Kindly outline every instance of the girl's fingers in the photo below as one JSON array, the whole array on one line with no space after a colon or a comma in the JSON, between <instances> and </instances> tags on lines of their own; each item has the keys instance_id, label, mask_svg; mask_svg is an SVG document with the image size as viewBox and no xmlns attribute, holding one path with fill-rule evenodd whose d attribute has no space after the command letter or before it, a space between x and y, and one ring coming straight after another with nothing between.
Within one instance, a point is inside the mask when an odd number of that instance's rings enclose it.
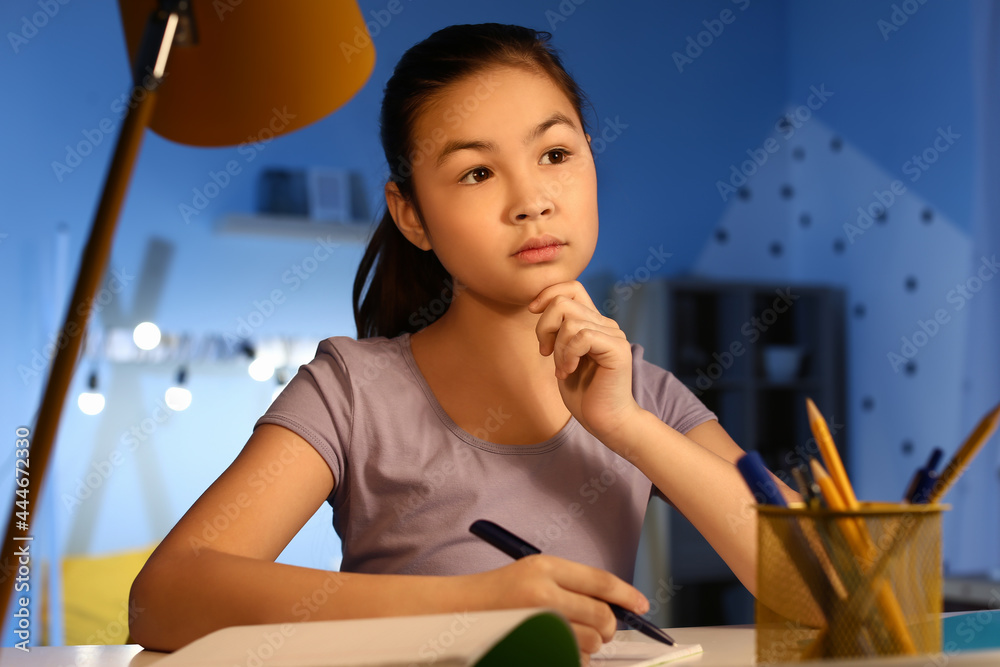
<instances>
[{"instance_id":1,"label":"girl's fingers","mask_svg":"<svg viewBox=\"0 0 1000 667\"><path fill-rule=\"evenodd\" d=\"M606 619L610 618L610 630L609 639L614 633L615 620L607 603L615 603L627 610L640 615L648 612L649 604L644 595L635 588L610 572L579 563L560 559L558 567L552 569L552 577L560 587L578 594L585 600L597 603L598 614ZM588 605L583 607L584 613L593 613L593 608Z\"/></svg>"},{"instance_id":2,"label":"girl's fingers","mask_svg":"<svg viewBox=\"0 0 1000 667\"><path fill-rule=\"evenodd\" d=\"M551 300L558 296L563 296L569 299L580 302L596 312L597 309L583 285L578 281L569 281L552 285L542 290L528 308L533 312L539 312L545 308Z\"/></svg>"},{"instance_id":3,"label":"girl's fingers","mask_svg":"<svg viewBox=\"0 0 1000 667\"><path fill-rule=\"evenodd\" d=\"M561 376L573 373L584 356L589 355L601 366L602 355L614 355L618 353L618 346L628 342L624 333L620 329L585 323L568 323L560 330L553 345L553 350L557 374Z\"/></svg>"},{"instance_id":4,"label":"girl's fingers","mask_svg":"<svg viewBox=\"0 0 1000 667\"><path fill-rule=\"evenodd\" d=\"M620 330L617 322L610 318L605 317L581 303L560 296L549 302L549 306L543 311L535 327L540 353L544 356L551 354L556 344L557 336L567 330L574 335L582 328L587 327L598 328L611 333ZM624 336L623 332L615 335ZM574 322L573 326L567 326Z\"/></svg>"},{"instance_id":5,"label":"girl's fingers","mask_svg":"<svg viewBox=\"0 0 1000 667\"><path fill-rule=\"evenodd\" d=\"M574 622L571 622L571 626L576 638L581 654L581 659L585 658L589 662L589 654L599 651L603 644L603 638L591 627Z\"/></svg>"}]
</instances>

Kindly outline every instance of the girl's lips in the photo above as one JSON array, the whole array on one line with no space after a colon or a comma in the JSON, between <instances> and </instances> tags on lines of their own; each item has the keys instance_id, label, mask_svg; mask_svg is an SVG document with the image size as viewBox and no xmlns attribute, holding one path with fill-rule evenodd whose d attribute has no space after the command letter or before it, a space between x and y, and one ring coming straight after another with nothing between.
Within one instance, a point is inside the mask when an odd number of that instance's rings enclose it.
<instances>
[{"instance_id":1,"label":"girl's lips","mask_svg":"<svg viewBox=\"0 0 1000 667\"><path fill-rule=\"evenodd\" d=\"M554 244L536 248L523 250L513 255L521 262L531 264L550 261L558 257L564 244Z\"/></svg>"}]
</instances>

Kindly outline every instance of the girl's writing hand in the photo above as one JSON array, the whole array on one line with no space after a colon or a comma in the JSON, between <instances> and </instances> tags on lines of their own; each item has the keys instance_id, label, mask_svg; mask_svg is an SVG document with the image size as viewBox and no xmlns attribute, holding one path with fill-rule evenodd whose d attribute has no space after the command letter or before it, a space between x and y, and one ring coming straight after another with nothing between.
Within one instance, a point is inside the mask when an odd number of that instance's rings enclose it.
<instances>
[{"instance_id":1,"label":"girl's writing hand","mask_svg":"<svg viewBox=\"0 0 1000 667\"><path fill-rule=\"evenodd\" d=\"M528 307L531 312L541 313L536 328L540 353L545 356L554 355L556 374L562 399L573 415L590 433L609 446L618 430L641 410L632 393L632 362L631 345L615 321L600 314L582 285L577 281L556 284L544 289Z\"/></svg>"},{"instance_id":2,"label":"girl's writing hand","mask_svg":"<svg viewBox=\"0 0 1000 667\"><path fill-rule=\"evenodd\" d=\"M501 568L467 576L472 586L461 586L462 590L470 591L474 598L466 598L468 608L501 609L528 607L546 607L559 611L570 621L585 665L589 662L589 654L600 650L603 643L612 639L617 622L607 602L615 603L637 614L642 614L649 610L649 604L643 594L629 584L607 571L553 556L540 554L521 558Z\"/></svg>"}]
</instances>

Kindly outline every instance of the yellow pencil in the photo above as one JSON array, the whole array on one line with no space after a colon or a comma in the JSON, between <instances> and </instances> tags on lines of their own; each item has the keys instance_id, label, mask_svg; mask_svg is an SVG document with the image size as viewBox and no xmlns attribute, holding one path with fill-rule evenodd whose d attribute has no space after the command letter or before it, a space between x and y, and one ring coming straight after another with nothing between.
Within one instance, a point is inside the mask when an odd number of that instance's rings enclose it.
<instances>
[{"instance_id":1,"label":"yellow pencil","mask_svg":"<svg viewBox=\"0 0 1000 667\"><path fill-rule=\"evenodd\" d=\"M810 427L816 440L823 461L847 508L853 510L857 508L858 502L825 420L812 400L808 397L806 401Z\"/></svg>"},{"instance_id":2,"label":"yellow pencil","mask_svg":"<svg viewBox=\"0 0 1000 667\"><path fill-rule=\"evenodd\" d=\"M809 464L814 478L819 486L823 497L830 509L844 506L838 488L817 459L811 459ZM892 639L886 635L887 629L877 616L866 613L859 614L855 613L849 620L856 626L866 621L872 624L868 629L879 653L892 653ZM854 520L838 520L835 525L840 528L852 554L864 544L858 525ZM842 563L841 575L846 585L852 588L864 582L864 577L860 574L858 564ZM826 632L823 630L803 655L803 659L811 659L819 656L822 643L825 639ZM830 554L832 561L841 561L834 552L835 546L830 544ZM857 590L851 590L849 595L857 595ZM849 560L849 555L841 555ZM850 635L856 631L849 631ZM879 623L879 627L873 626Z\"/></svg>"},{"instance_id":3,"label":"yellow pencil","mask_svg":"<svg viewBox=\"0 0 1000 667\"><path fill-rule=\"evenodd\" d=\"M1000 420L1000 404L982 419L945 468L934 485L927 501L932 504L938 502L962 473L968 464L994 432Z\"/></svg>"},{"instance_id":4,"label":"yellow pencil","mask_svg":"<svg viewBox=\"0 0 1000 667\"><path fill-rule=\"evenodd\" d=\"M807 398L810 426L827 466L831 468L829 477L840 493L835 497L826 497L827 503L830 509L842 511L857 511L860 505L855 495L824 418L811 399ZM904 653L915 654L916 648L908 629L900 606L888 583L883 580L879 585L877 593L877 601L880 609L886 618L887 626L900 644ZM855 521L845 521L845 527L854 524L855 528L845 528L845 536L860 563L865 561L874 548L874 544L861 518Z\"/></svg>"}]
</instances>

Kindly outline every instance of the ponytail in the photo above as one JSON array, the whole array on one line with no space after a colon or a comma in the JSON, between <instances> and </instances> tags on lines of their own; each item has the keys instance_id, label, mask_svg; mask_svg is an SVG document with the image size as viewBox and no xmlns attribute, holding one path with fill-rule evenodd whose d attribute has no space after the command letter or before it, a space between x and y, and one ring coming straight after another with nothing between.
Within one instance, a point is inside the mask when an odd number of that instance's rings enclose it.
<instances>
[{"instance_id":1,"label":"ponytail","mask_svg":"<svg viewBox=\"0 0 1000 667\"><path fill-rule=\"evenodd\" d=\"M449 275L433 251L424 251L413 244L402 235L387 209L375 230L360 263L353 287L353 304L358 339L380 336L395 337L405 332L414 333L428 324L436 317L423 308L446 289L446 281ZM361 295L370 273L371 279L362 301Z\"/></svg>"}]
</instances>

